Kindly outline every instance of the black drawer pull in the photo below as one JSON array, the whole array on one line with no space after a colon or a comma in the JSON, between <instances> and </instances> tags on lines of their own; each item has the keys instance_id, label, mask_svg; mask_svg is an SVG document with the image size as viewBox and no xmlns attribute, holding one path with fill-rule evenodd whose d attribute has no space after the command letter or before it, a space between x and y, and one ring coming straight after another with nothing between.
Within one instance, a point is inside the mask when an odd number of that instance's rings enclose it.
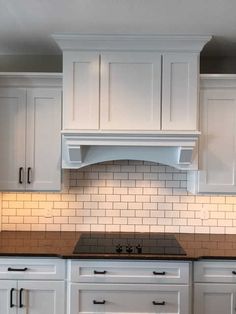
<instances>
[{"instance_id":1,"label":"black drawer pull","mask_svg":"<svg viewBox=\"0 0 236 314\"><path fill-rule=\"evenodd\" d=\"M235 275L236 275L236 271L232 271L232 274Z\"/></svg>"},{"instance_id":2,"label":"black drawer pull","mask_svg":"<svg viewBox=\"0 0 236 314\"><path fill-rule=\"evenodd\" d=\"M160 302L155 301L151 302L154 304L152 305L159 305L164 306L166 302L164 301Z\"/></svg>"},{"instance_id":3,"label":"black drawer pull","mask_svg":"<svg viewBox=\"0 0 236 314\"><path fill-rule=\"evenodd\" d=\"M93 300L93 304L101 304L99 305L104 304L107 302L105 301L106 300L100 301Z\"/></svg>"},{"instance_id":4,"label":"black drawer pull","mask_svg":"<svg viewBox=\"0 0 236 314\"><path fill-rule=\"evenodd\" d=\"M10 291L10 308L16 307L15 306L13 303L13 293L15 290L13 287Z\"/></svg>"},{"instance_id":5,"label":"black drawer pull","mask_svg":"<svg viewBox=\"0 0 236 314\"><path fill-rule=\"evenodd\" d=\"M27 267L23 268L16 268L18 269L14 268L8 267L8 271L20 272L24 272L28 270L28 268Z\"/></svg>"},{"instance_id":6,"label":"black drawer pull","mask_svg":"<svg viewBox=\"0 0 236 314\"><path fill-rule=\"evenodd\" d=\"M23 288L20 289L19 298L19 307L21 308L25 307L24 306L22 302L22 294L24 290Z\"/></svg>"},{"instance_id":7,"label":"black drawer pull","mask_svg":"<svg viewBox=\"0 0 236 314\"><path fill-rule=\"evenodd\" d=\"M164 270L163 272L159 272L153 271L153 274L156 275L166 275L166 272Z\"/></svg>"},{"instance_id":8,"label":"black drawer pull","mask_svg":"<svg viewBox=\"0 0 236 314\"><path fill-rule=\"evenodd\" d=\"M104 270L105 271L98 271L94 270L94 274L106 274L108 272Z\"/></svg>"}]
</instances>

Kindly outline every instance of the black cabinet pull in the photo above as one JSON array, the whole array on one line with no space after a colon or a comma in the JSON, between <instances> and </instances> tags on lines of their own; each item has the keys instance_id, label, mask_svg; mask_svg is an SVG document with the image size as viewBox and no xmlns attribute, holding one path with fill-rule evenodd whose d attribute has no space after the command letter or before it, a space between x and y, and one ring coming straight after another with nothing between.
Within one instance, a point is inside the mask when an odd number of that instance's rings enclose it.
<instances>
[{"instance_id":1,"label":"black cabinet pull","mask_svg":"<svg viewBox=\"0 0 236 314\"><path fill-rule=\"evenodd\" d=\"M22 294L24 290L25 289L21 288L19 294L19 307L21 308L25 307L24 306L22 302Z\"/></svg>"},{"instance_id":2,"label":"black cabinet pull","mask_svg":"<svg viewBox=\"0 0 236 314\"><path fill-rule=\"evenodd\" d=\"M164 301L160 302L156 301L151 302L154 304L152 305L159 305L164 306L166 302Z\"/></svg>"},{"instance_id":3,"label":"black cabinet pull","mask_svg":"<svg viewBox=\"0 0 236 314\"><path fill-rule=\"evenodd\" d=\"M108 272L104 270L105 271L98 271L94 270L94 274L106 274Z\"/></svg>"},{"instance_id":4,"label":"black cabinet pull","mask_svg":"<svg viewBox=\"0 0 236 314\"><path fill-rule=\"evenodd\" d=\"M93 304L105 304L107 302L105 300L101 301L99 301L93 300Z\"/></svg>"},{"instance_id":5,"label":"black cabinet pull","mask_svg":"<svg viewBox=\"0 0 236 314\"><path fill-rule=\"evenodd\" d=\"M19 184L23 184L23 174L22 176L23 172L23 167L20 167L19 170Z\"/></svg>"},{"instance_id":6,"label":"black cabinet pull","mask_svg":"<svg viewBox=\"0 0 236 314\"><path fill-rule=\"evenodd\" d=\"M27 172L27 183L30 184L31 182L31 167L28 167Z\"/></svg>"},{"instance_id":7,"label":"black cabinet pull","mask_svg":"<svg viewBox=\"0 0 236 314\"><path fill-rule=\"evenodd\" d=\"M13 287L10 291L10 308L16 307L15 306L13 303L13 293L15 290Z\"/></svg>"},{"instance_id":8,"label":"black cabinet pull","mask_svg":"<svg viewBox=\"0 0 236 314\"><path fill-rule=\"evenodd\" d=\"M232 274L235 275L236 275L236 271L232 271Z\"/></svg>"},{"instance_id":9,"label":"black cabinet pull","mask_svg":"<svg viewBox=\"0 0 236 314\"><path fill-rule=\"evenodd\" d=\"M166 275L166 272L164 270L163 272L159 272L153 271L153 274L156 275Z\"/></svg>"},{"instance_id":10,"label":"black cabinet pull","mask_svg":"<svg viewBox=\"0 0 236 314\"><path fill-rule=\"evenodd\" d=\"M28 270L28 268L27 267L23 268L14 268L8 267L8 271L24 272Z\"/></svg>"}]
</instances>

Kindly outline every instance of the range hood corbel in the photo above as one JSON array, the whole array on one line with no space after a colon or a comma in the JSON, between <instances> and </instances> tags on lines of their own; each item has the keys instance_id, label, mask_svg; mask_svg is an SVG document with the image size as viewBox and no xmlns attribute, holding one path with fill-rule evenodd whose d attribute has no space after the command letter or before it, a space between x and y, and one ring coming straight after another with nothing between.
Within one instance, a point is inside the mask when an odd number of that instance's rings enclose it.
<instances>
[{"instance_id":1,"label":"range hood corbel","mask_svg":"<svg viewBox=\"0 0 236 314\"><path fill-rule=\"evenodd\" d=\"M195 131L191 133L187 132L170 133L172 132L160 132L156 134L123 134L109 133L105 134L89 133L84 133L80 134L76 133L62 133L62 145L63 149L62 160L62 168L67 169L78 169L91 164L113 160L122 160L126 159L135 160L142 160L165 164L183 170L194 169L194 165L192 163L192 158L194 149L199 136L200 132Z\"/></svg>"}]
</instances>

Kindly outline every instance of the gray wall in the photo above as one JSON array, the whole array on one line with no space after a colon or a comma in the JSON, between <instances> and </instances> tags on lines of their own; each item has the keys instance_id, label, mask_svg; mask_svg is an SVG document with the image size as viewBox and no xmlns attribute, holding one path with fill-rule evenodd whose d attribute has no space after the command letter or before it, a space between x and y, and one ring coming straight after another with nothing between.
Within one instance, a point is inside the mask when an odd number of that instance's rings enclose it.
<instances>
[{"instance_id":1,"label":"gray wall","mask_svg":"<svg viewBox=\"0 0 236 314\"><path fill-rule=\"evenodd\" d=\"M205 57L201 58L200 67L200 72L203 73L209 73L214 74L212 73L217 73L224 74L222 73L229 74L236 74L236 56L234 57Z\"/></svg>"},{"instance_id":2,"label":"gray wall","mask_svg":"<svg viewBox=\"0 0 236 314\"><path fill-rule=\"evenodd\" d=\"M0 72L55 72L62 72L62 55L0 55ZM236 74L236 56L234 57L202 57L200 67L201 73L221 73Z\"/></svg>"},{"instance_id":3,"label":"gray wall","mask_svg":"<svg viewBox=\"0 0 236 314\"><path fill-rule=\"evenodd\" d=\"M58 55L0 55L0 72L62 72L62 56Z\"/></svg>"}]
</instances>

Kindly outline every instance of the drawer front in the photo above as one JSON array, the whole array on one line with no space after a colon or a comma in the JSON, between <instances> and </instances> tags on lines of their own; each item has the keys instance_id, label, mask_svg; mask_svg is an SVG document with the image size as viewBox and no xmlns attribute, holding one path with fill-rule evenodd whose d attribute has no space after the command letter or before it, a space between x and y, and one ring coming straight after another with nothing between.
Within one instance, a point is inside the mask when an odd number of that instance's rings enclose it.
<instances>
[{"instance_id":1,"label":"drawer front","mask_svg":"<svg viewBox=\"0 0 236 314\"><path fill-rule=\"evenodd\" d=\"M74 314L109 313L120 313L124 314L129 313L147 313L189 314L188 293L189 286L173 285L132 285L128 284L124 285L117 284L111 285L95 284L97 285L85 284L78 284L72 283L70 286L70 298L69 313Z\"/></svg>"},{"instance_id":2,"label":"drawer front","mask_svg":"<svg viewBox=\"0 0 236 314\"><path fill-rule=\"evenodd\" d=\"M218 282L231 283L235 283L236 281L236 262L232 261L200 261L194 263L194 281L197 282Z\"/></svg>"},{"instance_id":3,"label":"drawer front","mask_svg":"<svg viewBox=\"0 0 236 314\"><path fill-rule=\"evenodd\" d=\"M180 263L172 262L152 262L144 261L146 262L136 261L106 261L102 260L96 261L75 261L71 260L69 266L68 279L73 282L108 283L150 283L154 284L163 283L167 284L170 283L189 283L189 263L187 262Z\"/></svg>"},{"instance_id":4,"label":"drawer front","mask_svg":"<svg viewBox=\"0 0 236 314\"><path fill-rule=\"evenodd\" d=\"M61 279L65 278L65 260L55 259L31 258L0 258L0 279L48 279L46 280L54 279L52 280Z\"/></svg>"}]
</instances>

